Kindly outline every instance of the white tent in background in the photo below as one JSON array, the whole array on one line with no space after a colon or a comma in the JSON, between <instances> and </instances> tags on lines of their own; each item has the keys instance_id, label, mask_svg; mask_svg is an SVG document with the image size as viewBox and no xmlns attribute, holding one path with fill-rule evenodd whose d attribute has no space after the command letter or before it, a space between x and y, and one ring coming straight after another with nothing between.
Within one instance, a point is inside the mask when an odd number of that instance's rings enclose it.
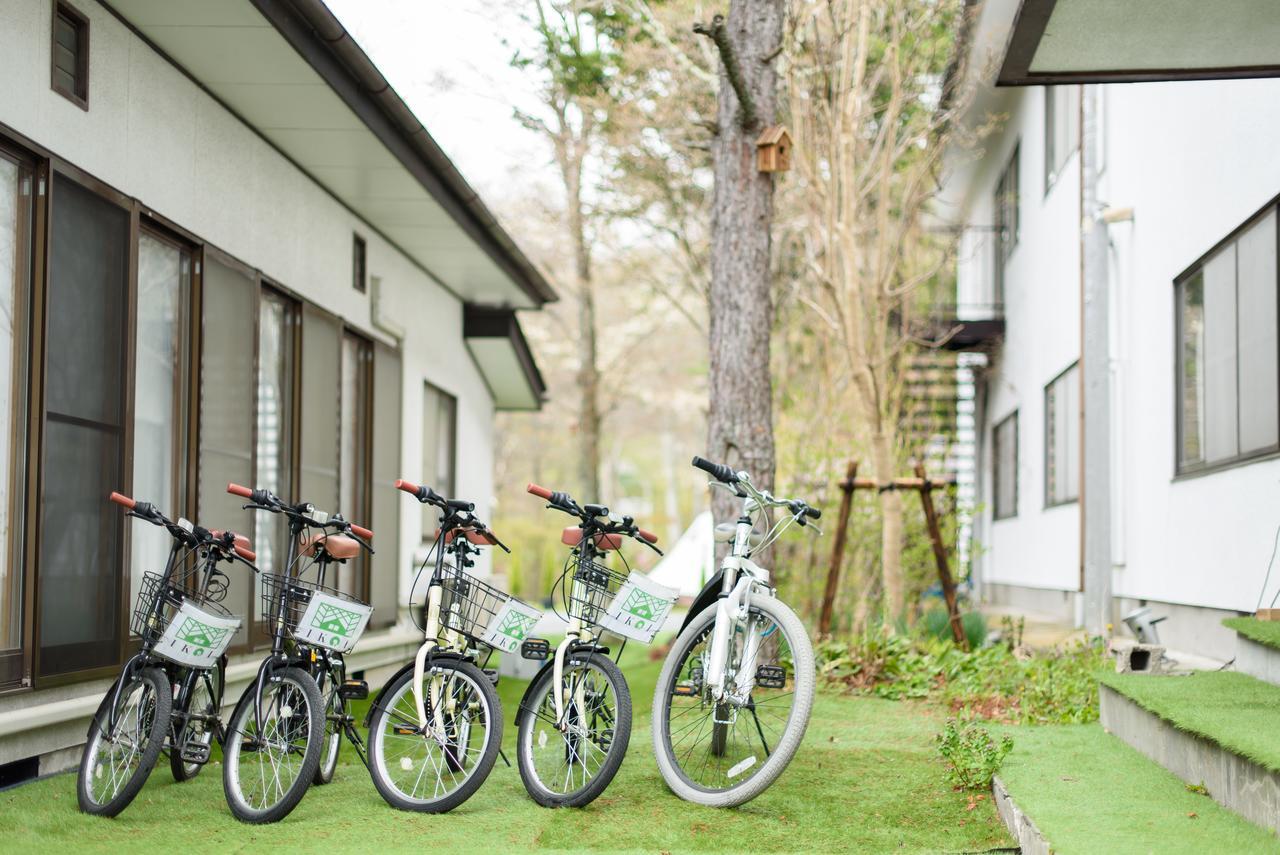
<instances>
[{"instance_id":1,"label":"white tent in background","mask_svg":"<svg viewBox=\"0 0 1280 855\"><path fill-rule=\"evenodd\" d=\"M696 596L716 569L714 552L713 523L711 512L705 511L698 515L691 524L648 575L653 580L678 591L681 598Z\"/></svg>"}]
</instances>

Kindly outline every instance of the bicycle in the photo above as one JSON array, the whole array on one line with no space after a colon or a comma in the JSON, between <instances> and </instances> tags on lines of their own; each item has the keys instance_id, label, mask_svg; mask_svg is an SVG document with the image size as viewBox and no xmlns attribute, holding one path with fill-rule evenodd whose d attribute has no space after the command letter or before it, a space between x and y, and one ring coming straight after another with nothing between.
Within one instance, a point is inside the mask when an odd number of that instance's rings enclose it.
<instances>
[{"instance_id":1,"label":"bicycle","mask_svg":"<svg viewBox=\"0 0 1280 855\"><path fill-rule=\"evenodd\" d=\"M472 502L445 498L430 488L400 479L394 486L443 512L433 547L419 570L419 579L434 556L424 609L424 640L413 661L388 680L371 706L365 722L369 729L370 774L378 791L390 805L402 810L432 813L448 812L472 796L490 773L500 752L502 733L501 704L496 692L497 676L478 661L481 650L513 652L542 616L540 611L467 573L483 545L510 551L475 515Z\"/></svg>"},{"instance_id":2,"label":"bicycle","mask_svg":"<svg viewBox=\"0 0 1280 855\"><path fill-rule=\"evenodd\" d=\"M359 549L373 550L359 538L372 539L372 532L304 502L289 505L267 491L229 484L227 492L249 499L244 508L284 514L288 522L288 548L283 574L261 573L263 615L269 627L272 648L238 702L230 720L224 748L223 785L229 807L238 820L254 824L280 821L294 809L320 772L325 743L332 740L326 720L326 707L314 675L329 672L333 654L351 649L362 633L373 610L367 604L324 584L301 579L300 561L306 557L323 568L329 560L346 560Z\"/></svg>"},{"instance_id":3,"label":"bicycle","mask_svg":"<svg viewBox=\"0 0 1280 855\"><path fill-rule=\"evenodd\" d=\"M734 524L716 526L716 541L733 543L720 568L695 600L661 670L653 703L653 741L659 769L668 787L683 799L706 806L733 807L755 798L780 776L794 756L808 724L815 685L814 655L809 636L796 614L776 597L768 572L750 558L769 546L793 523L804 527L822 514L801 500L776 498L752 485L749 474L694 456L692 464L716 478L710 485L727 489L743 500L742 513ZM788 511L762 533L757 533L754 518L778 507Z\"/></svg>"},{"instance_id":4,"label":"bicycle","mask_svg":"<svg viewBox=\"0 0 1280 855\"><path fill-rule=\"evenodd\" d=\"M192 779L209 760L212 740L224 738L220 715L226 661L224 653L242 622L219 604L227 591L227 577L217 566L220 562L238 560L255 570L249 540L232 532L210 531L183 519L171 521L153 505L113 492L108 499L126 508L128 515L165 528L174 540L163 573L145 572L130 626L141 640L141 650L128 660L91 721L78 773L77 794L80 811L101 816L116 817L137 796L167 743L173 776L180 782Z\"/></svg>"},{"instance_id":5,"label":"bicycle","mask_svg":"<svg viewBox=\"0 0 1280 855\"><path fill-rule=\"evenodd\" d=\"M631 537L659 552L656 535L638 528L631 517L610 515L608 507L591 504L580 506L570 495L530 484L527 491L548 501L548 507L578 518L580 524L563 529L561 542L573 548L557 585L566 610L567 632L552 658L533 678L519 706L516 719L518 768L525 788L536 803L546 807L583 807L599 796L616 774L628 748L632 721L631 696L625 677L600 641L603 630L624 636L619 658L628 637L648 643L661 626L677 595L634 572L627 576L609 569L601 560L607 552L620 550L623 537ZM522 655L532 659L548 657L549 642L533 638L522 645Z\"/></svg>"}]
</instances>

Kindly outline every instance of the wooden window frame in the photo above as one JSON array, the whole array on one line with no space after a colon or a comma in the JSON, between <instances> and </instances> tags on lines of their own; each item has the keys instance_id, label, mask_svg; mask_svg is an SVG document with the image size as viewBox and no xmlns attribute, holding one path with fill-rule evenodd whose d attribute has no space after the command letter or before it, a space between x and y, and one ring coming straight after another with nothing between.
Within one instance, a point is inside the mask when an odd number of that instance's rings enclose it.
<instances>
[{"instance_id":1,"label":"wooden window frame","mask_svg":"<svg viewBox=\"0 0 1280 855\"><path fill-rule=\"evenodd\" d=\"M1016 518L1018 514L1019 486L1018 474L1020 429L1019 420L1019 411L1016 409L992 426L992 458L993 462L992 477L992 517L994 521ZM1000 449L998 439L1001 429L1012 421L1013 473L1013 490L1010 499L1011 507L1003 514L999 500L1000 492L1000 478L1001 472Z\"/></svg>"},{"instance_id":2,"label":"wooden window frame","mask_svg":"<svg viewBox=\"0 0 1280 855\"><path fill-rule=\"evenodd\" d=\"M52 90L63 96L83 110L89 111L89 88L90 22L89 18L65 0L53 0L50 35L50 69ZM83 91L81 92L68 89L58 81L56 57L57 41L57 22L61 15L71 20L77 31L77 47L75 80Z\"/></svg>"}]
</instances>

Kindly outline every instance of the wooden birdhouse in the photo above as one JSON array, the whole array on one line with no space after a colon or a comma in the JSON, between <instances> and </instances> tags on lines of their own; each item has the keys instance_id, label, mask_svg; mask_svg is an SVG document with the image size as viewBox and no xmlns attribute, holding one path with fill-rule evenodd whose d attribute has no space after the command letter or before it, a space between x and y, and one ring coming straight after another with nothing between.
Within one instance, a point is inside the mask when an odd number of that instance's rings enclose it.
<instances>
[{"instance_id":1,"label":"wooden birdhouse","mask_svg":"<svg viewBox=\"0 0 1280 855\"><path fill-rule=\"evenodd\" d=\"M792 142L789 132L784 125L766 127L756 141L757 151L757 171L769 173L786 171L790 170L790 158Z\"/></svg>"}]
</instances>

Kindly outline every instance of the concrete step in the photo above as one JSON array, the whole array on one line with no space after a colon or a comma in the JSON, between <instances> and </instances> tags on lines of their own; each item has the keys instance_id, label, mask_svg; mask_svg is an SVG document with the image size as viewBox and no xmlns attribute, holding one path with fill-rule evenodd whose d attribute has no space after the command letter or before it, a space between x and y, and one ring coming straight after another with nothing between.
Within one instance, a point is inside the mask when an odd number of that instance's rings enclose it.
<instances>
[{"instance_id":1,"label":"concrete step","mask_svg":"<svg viewBox=\"0 0 1280 855\"><path fill-rule=\"evenodd\" d=\"M1239 617L1223 620L1224 625L1236 632L1236 670L1272 684L1280 685L1280 621L1262 621L1252 617Z\"/></svg>"},{"instance_id":2,"label":"concrete step","mask_svg":"<svg viewBox=\"0 0 1280 855\"><path fill-rule=\"evenodd\" d=\"M1100 677L1101 724L1107 731L1178 776L1190 786L1201 787L1221 805L1273 833L1280 827L1280 745L1274 738L1280 731L1280 687L1239 672L1211 671L1178 676L1134 674L1108 674Z\"/></svg>"}]
</instances>

